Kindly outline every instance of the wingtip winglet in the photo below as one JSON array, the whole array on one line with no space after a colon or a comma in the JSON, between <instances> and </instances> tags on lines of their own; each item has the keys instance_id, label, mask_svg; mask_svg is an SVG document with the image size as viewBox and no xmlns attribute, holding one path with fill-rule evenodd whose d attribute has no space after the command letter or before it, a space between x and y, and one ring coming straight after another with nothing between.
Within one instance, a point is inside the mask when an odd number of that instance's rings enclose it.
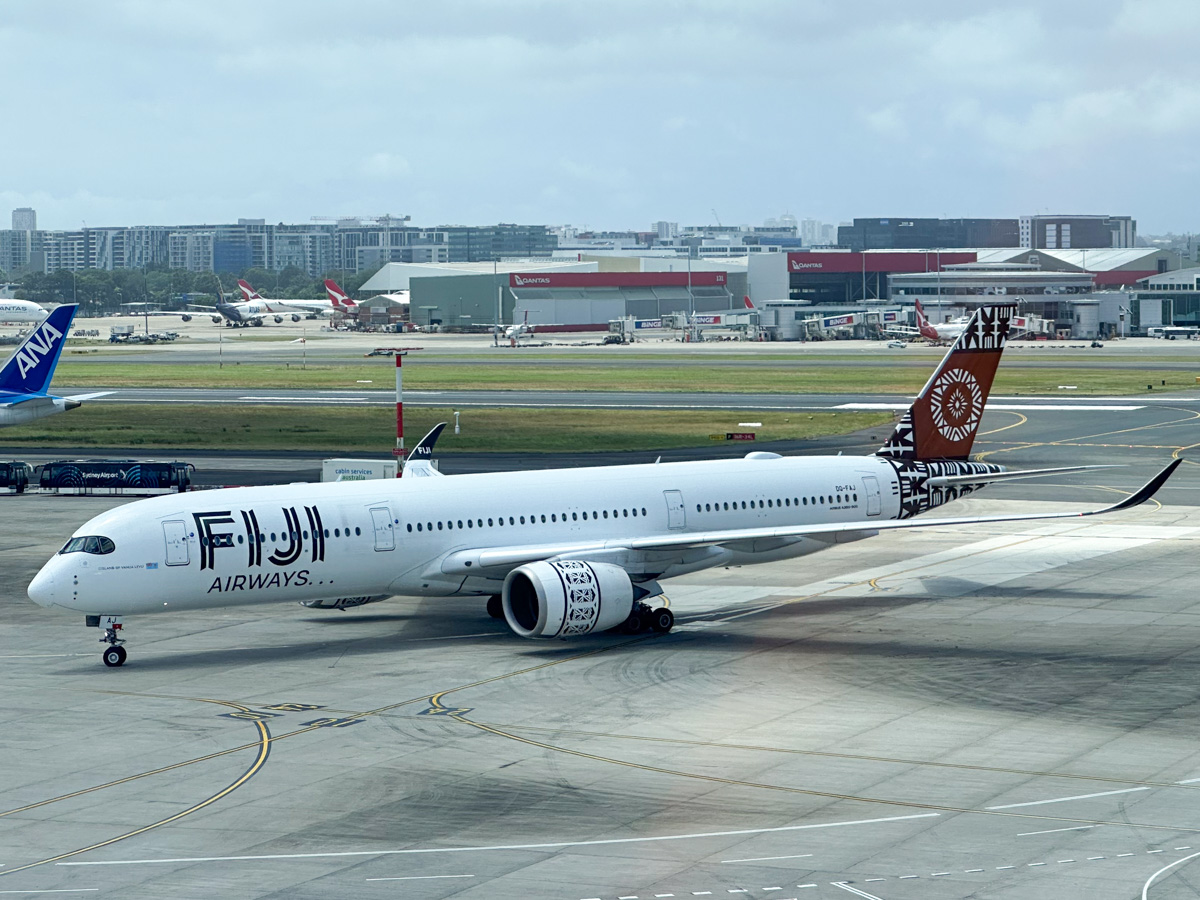
<instances>
[{"instance_id":1,"label":"wingtip winglet","mask_svg":"<svg viewBox=\"0 0 1200 900\"><path fill-rule=\"evenodd\" d=\"M1140 489L1117 504L1108 508L1104 512L1118 511L1138 506L1152 498L1184 461L1180 458L1176 458Z\"/></svg>"}]
</instances>

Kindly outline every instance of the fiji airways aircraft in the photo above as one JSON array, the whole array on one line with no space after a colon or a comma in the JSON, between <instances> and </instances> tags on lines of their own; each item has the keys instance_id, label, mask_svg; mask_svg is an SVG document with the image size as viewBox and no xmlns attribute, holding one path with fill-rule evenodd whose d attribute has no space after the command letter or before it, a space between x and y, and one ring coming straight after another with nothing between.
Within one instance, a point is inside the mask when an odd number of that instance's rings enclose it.
<instances>
[{"instance_id":1,"label":"fiji airways aircraft","mask_svg":"<svg viewBox=\"0 0 1200 900\"><path fill-rule=\"evenodd\" d=\"M39 418L79 407L82 401L103 395L108 392L96 393L67 398L52 396L47 392L61 353L65 338L77 309L76 304L58 306L43 322L28 335L0 371L0 426L24 424Z\"/></svg>"},{"instance_id":2,"label":"fiji airways aircraft","mask_svg":"<svg viewBox=\"0 0 1200 900\"><path fill-rule=\"evenodd\" d=\"M653 603L663 579L716 566L740 565L795 557L893 529L1086 516L1128 509L1149 500L1181 462L1175 461L1135 494L1107 508L1071 512L925 518L918 515L994 481L1080 470L1086 466L1016 472L968 458L1015 308L998 306L979 309L883 447L871 457L788 457L757 451L742 459L506 473L500 491L494 474L439 477L428 466L430 435L416 461L429 478L238 488L149 498L107 511L83 524L28 585L29 598L42 606L86 615L88 625L102 628L105 664L119 667L127 658L121 636L124 616L290 600L318 608L346 608L400 595L488 597L488 608L522 638L568 638L611 628L671 630L673 612Z\"/></svg>"}]
</instances>

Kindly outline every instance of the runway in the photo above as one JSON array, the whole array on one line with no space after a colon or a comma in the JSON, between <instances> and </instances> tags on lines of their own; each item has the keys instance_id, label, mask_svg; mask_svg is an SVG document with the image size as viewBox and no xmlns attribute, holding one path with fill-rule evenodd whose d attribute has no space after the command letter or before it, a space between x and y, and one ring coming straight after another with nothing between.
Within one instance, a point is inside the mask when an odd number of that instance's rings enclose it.
<instances>
[{"instance_id":1,"label":"runway","mask_svg":"<svg viewBox=\"0 0 1200 900\"><path fill-rule=\"evenodd\" d=\"M1116 516L883 535L784 563L702 572L669 582L668 596L681 624L664 637L595 636L552 645L520 642L473 601L396 599L349 612L322 614L287 605L129 619L130 662L120 671L102 668L94 633L25 601L24 583L73 528L113 499L0 496L0 605L7 617L0 641L7 691L0 727L8 763L0 789L0 891L61 891L117 896L380 897L599 900L713 897L914 899L1192 897L1200 844L1200 754L1194 741L1200 700L1200 604L1195 596L1200 510L1198 467L1186 462L1153 504ZM1195 408L1147 404L1129 411L989 410L976 449L988 459L1017 466L1118 462L1130 467L987 490L949 508L963 513L1095 506L1112 501L1200 442Z\"/></svg>"}]
</instances>

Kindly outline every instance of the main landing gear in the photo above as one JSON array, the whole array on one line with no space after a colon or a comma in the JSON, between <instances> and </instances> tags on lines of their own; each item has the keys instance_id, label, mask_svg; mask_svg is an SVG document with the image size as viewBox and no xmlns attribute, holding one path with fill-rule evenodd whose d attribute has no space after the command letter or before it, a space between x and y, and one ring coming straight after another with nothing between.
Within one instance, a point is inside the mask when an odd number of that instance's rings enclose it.
<instances>
[{"instance_id":1,"label":"main landing gear","mask_svg":"<svg viewBox=\"0 0 1200 900\"><path fill-rule=\"evenodd\" d=\"M638 634L644 631L649 630L662 634L668 633L674 626L674 616L670 609L664 606L654 610L646 604L639 601L635 605L629 616L621 627L627 634Z\"/></svg>"},{"instance_id":2,"label":"main landing gear","mask_svg":"<svg viewBox=\"0 0 1200 900\"><path fill-rule=\"evenodd\" d=\"M117 635L123 628L122 618L118 616L86 616L86 624L90 627L98 627L104 630L100 642L108 645L103 652L102 657L104 664L108 667L121 667L127 659L127 652L123 646L124 640Z\"/></svg>"},{"instance_id":3,"label":"main landing gear","mask_svg":"<svg viewBox=\"0 0 1200 900\"><path fill-rule=\"evenodd\" d=\"M495 619L504 619L504 615L501 595L490 595L487 601L486 607L488 615Z\"/></svg>"}]
</instances>

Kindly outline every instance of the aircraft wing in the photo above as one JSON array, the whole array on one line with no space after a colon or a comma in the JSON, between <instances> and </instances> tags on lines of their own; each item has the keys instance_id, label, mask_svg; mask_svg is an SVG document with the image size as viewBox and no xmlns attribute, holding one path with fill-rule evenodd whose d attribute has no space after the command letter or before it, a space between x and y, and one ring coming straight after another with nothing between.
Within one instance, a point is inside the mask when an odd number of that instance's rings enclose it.
<instances>
[{"instance_id":1,"label":"aircraft wing","mask_svg":"<svg viewBox=\"0 0 1200 900\"><path fill-rule=\"evenodd\" d=\"M457 551L442 559L440 570L446 574L466 575L490 568L510 568L533 561L581 554L623 550L652 551L718 546L750 541L809 537L837 542L839 535L851 539L870 536L881 531L914 528L948 527L1003 522L1087 517L1125 510L1146 502L1157 492L1183 461L1177 458L1139 490L1115 504L1097 509L1063 512L932 518L923 517L846 523L721 530L604 541L521 546Z\"/></svg>"},{"instance_id":2,"label":"aircraft wing","mask_svg":"<svg viewBox=\"0 0 1200 900\"><path fill-rule=\"evenodd\" d=\"M198 310L212 313L216 313L218 311L216 306L193 304L189 303L186 308L193 310ZM177 315L179 313L173 313Z\"/></svg>"}]
</instances>

